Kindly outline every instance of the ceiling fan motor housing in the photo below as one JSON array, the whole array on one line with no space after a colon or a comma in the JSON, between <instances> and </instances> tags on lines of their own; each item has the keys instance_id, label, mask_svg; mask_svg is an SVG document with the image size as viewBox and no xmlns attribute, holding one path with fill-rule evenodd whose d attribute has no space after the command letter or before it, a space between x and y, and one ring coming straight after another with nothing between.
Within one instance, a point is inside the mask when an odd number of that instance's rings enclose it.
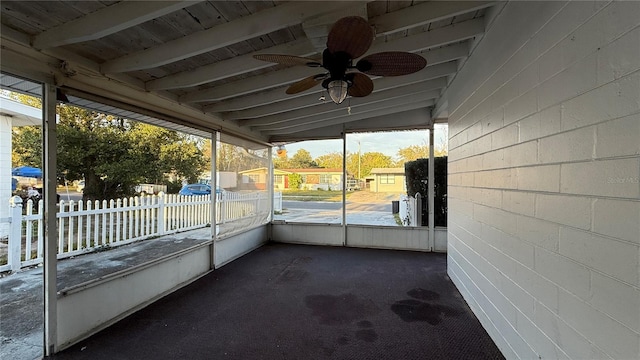
<instances>
[{"instance_id":1,"label":"ceiling fan motor housing","mask_svg":"<svg viewBox=\"0 0 640 360\"><path fill-rule=\"evenodd\" d=\"M330 79L325 80L322 85L326 88L325 84L328 84L328 81L339 80L346 80L345 76L347 69L352 66L352 60L349 54L341 51L333 53L326 49L323 52L323 67L329 71L330 75Z\"/></svg>"}]
</instances>

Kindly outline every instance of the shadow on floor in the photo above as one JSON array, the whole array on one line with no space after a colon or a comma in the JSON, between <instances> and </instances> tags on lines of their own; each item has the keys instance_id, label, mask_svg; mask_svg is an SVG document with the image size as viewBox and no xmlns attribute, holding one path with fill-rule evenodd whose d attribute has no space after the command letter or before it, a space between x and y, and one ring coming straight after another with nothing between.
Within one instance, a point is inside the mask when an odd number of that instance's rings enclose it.
<instances>
[{"instance_id":1,"label":"shadow on floor","mask_svg":"<svg viewBox=\"0 0 640 360\"><path fill-rule=\"evenodd\" d=\"M103 331L52 357L56 359L211 359L216 358L243 359L503 359L502 355L468 307L446 274L446 254L279 244L269 244L223 267L132 315Z\"/></svg>"}]
</instances>

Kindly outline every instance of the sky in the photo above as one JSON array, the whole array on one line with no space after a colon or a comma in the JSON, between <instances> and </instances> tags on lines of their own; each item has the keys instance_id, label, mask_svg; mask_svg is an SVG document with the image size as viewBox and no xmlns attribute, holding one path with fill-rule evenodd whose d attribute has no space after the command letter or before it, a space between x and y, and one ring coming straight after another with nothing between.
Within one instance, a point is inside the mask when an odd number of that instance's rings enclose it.
<instances>
[{"instance_id":1,"label":"sky","mask_svg":"<svg viewBox=\"0 0 640 360\"><path fill-rule=\"evenodd\" d=\"M380 152L393 158L397 158L397 153L399 149L414 145L428 145L428 130L417 130L415 131L405 131L374 133L360 133L347 135L347 152L358 152L358 140L360 143L361 153L372 152ZM314 159L322 155L335 152L342 152L342 143L340 139L333 140L307 141L289 144L285 146L288 156L291 157L301 148L309 151ZM441 147L446 141L446 131L442 131L442 127L436 127L434 135L434 141L437 148Z\"/></svg>"}]
</instances>

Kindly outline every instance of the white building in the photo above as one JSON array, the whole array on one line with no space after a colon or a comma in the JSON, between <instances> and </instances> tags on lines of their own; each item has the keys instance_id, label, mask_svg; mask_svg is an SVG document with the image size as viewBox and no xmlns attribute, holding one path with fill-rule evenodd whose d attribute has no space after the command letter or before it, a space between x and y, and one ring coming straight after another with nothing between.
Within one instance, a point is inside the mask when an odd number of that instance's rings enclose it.
<instances>
[{"instance_id":1,"label":"white building","mask_svg":"<svg viewBox=\"0 0 640 360\"><path fill-rule=\"evenodd\" d=\"M0 238L6 237L8 233L8 222L1 220L6 219L10 216L9 202L12 193L11 182L12 177L11 174L12 166L11 162L12 144L11 137L12 131L12 127L32 125L41 126L42 112L41 110L0 96Z\"/></svg>"}]
</instances>

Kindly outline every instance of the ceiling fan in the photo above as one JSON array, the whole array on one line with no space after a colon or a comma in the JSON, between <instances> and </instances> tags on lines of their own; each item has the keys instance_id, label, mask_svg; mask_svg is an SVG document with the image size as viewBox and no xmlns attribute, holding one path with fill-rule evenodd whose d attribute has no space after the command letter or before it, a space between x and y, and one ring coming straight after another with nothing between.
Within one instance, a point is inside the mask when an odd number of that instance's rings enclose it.
<instances>
[{"instance_id":1,"label":"ceiling fan","mask_svg":"<svg viewBox=\"0 0 640 360\"><path fill-rule=\"evenodd\" d=\"M348 95L354 97L363 97L368 95L372 92L374 87L373 82L368 75L379 76L397 76L411 74L424 68L427 62L421 55L405 52L380 52L369 55L357 61L354 66L353 61L364 54L371 46L374 36L374 31L364 18L356 16L349 16L338 20L332 27L328 35L327 46L322 55L322 64L310 58L289 55L273 54L266 54L254 55L255 59L287 65L300 65L312 67L322 67L329 72L311 76L294 83L286 91L287 95L302 92L320 83L327 90L333 102L340 105Z\"/></svg>"}]
</instances>

